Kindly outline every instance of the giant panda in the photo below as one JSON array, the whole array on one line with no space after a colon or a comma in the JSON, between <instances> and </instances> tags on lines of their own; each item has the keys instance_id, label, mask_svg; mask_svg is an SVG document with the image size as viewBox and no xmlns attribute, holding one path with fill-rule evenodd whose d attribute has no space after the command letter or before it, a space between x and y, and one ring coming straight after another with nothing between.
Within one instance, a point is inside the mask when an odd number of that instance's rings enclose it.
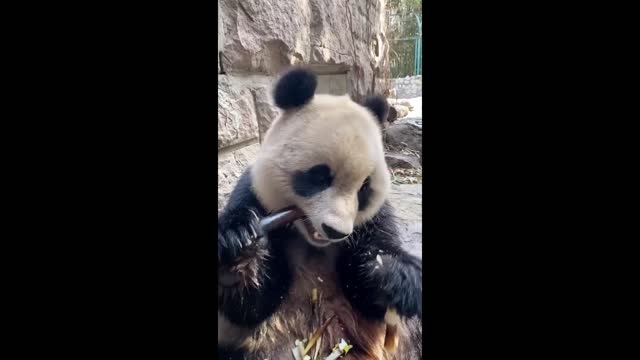
<instances>
[{"instance_id":1,"label":"giant panda","mask_svg":"<svg viewBox=\"0 0 640 360\"><path fill-rule=\"evenodd\" d=\"M354 347L343 358L350 359L388 359L409 360L422 358L422 262L402 249L392 209L386 198L390 188L390 175L385 161L381 128L389 109L384 97L370 97L361 105L344 96L316 94L317 78L312 72L295 67L280 77L273 90L273 97L282 114L273 122L266 134L256 159L240 178L218 220L218 353L221 359L294 359L291 350L296 340L306 339L331 317L321 340L322 360L342 338ZM269 214L291 206L301 209L307 217L289 226L260 235L259 221ZM397 330L395 345L385 347L391 326ZM313 288L318 290L319 304L312 305Z\"/></svg>"}]
</instances>

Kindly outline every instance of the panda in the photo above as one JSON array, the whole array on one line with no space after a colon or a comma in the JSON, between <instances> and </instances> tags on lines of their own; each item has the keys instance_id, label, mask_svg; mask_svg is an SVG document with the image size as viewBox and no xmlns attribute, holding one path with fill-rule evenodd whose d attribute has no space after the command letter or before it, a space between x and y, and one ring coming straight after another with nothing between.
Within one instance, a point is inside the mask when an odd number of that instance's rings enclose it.
<instances>
[{"instance_id":1,"label":"panda","mask_svg":"<svg viewBox=\"0 0 640 360\"><path fill-rule=\"evenodd\" d=\"M292 349L296 340L308 339L322 325L328 323L320 340L320 359L324 359L343 338L352 346L345 359L395 359L409 360L422 358L422 261L402 249L392 208L387 200L390 184L390 176L383 153L382 124L388 113L387 101L381 97L370 97L361 105L344 96L316 94L317 78L313 73L302 68L294 68L279 78L273 91L274 103L283 111L267 131L257 158L240 178L218 220L218 353L221 359L294 359ZM305 217L288 226L261 235L259 221L268 215L291 206L301 210ZM395 341L389 346L390 328L395 330ZM317 291L317 303L312 301L313 292Z\"/></svg>"}]
</instances>

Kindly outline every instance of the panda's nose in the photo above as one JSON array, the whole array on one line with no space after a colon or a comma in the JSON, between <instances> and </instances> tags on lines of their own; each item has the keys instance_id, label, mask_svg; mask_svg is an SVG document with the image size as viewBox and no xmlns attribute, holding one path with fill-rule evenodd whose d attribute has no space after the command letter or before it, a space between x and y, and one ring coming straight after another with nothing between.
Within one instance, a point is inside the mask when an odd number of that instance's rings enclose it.
<instances>
[{"instance_id":1,"label":"panda's nose","mask_svg":"<svg viewBox=\"0 0 640 360\"><path fill-rule=\"evenodd\" d=\"M323 230L330 239L342 239L348 236L348 234L345 234L336 230L329 226L323 223L322 228Z\"/></svg>"}]
</instances>

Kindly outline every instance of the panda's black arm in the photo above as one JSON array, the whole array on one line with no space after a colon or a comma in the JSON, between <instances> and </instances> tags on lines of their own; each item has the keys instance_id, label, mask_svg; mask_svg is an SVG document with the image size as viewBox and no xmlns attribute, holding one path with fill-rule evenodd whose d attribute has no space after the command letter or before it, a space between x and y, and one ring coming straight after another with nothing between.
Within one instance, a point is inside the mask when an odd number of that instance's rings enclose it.
<instances>
[{"instance_id":1,"label":"panda's black arm","mask_svg":"<svg viewBox=\"0 0 640 360\"><path fill-rule=\"evenodd\" d=\"M266 213L264 209L251 189L251 175L250 168L247 168L238 180L233 190L230 195L226 205L218 219L219 247L218 260L220 262L226 263L233 260L238 256L241 249L250 244L250 240L255 237L254 232L259 231L258 222Z\"/></svg>"},{"instance_id":2,"label":"panda's black arm","mask_svg":"<svg viewBox=\"0 0 640 360\"><path fill-rule=\"evenodd\" d=\"M369 223L356 229L350 242L344 245L345 249L338 261L338 272L341 277L342 288L354 307L364 315L373 318L382 319L388 307L394 307L400 315L407 316L422 315L422 261L418 258L407 253L401 246L396 224L389 204L384 204L380 211Z\"/></svg>"},{"instance_id":3,"label":"panda's black arm","mask_svg":"<svg viewBox=\"0 0 640 360\"><path fill-rule=\"evenodd\" d=\"M219 280L218 309L232 322L240 325L249 326L257 325L275 311L288 287L288 272L287 265L280 256L276 256L270 242L257 242L255 236L259 229L259 220L267 213L251 189L251 178L250 169L247 169L238 181L228 200L227 205L218 219L218 264Z\"/></svg>"}]
</instances>

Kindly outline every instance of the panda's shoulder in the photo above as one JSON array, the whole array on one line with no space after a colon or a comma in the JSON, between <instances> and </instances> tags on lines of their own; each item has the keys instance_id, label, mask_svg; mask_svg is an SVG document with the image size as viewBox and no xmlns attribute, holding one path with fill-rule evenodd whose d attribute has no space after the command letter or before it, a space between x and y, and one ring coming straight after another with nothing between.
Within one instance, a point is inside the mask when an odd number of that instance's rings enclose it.
<instances>
[{"instance_id":1,"label":"panda's shoulder","mask_svg":"<svg viewBox=\"0 0 640 360\"><path fill-rule=\"evenodd\" d=\"M393 207L389 201L385 199L385 201L378 211L371 219L360 225L356 230L356 235L363 244L382 242L397 242L399 232L398 219L395 215Z\"/></svg>"}]
</instances>

